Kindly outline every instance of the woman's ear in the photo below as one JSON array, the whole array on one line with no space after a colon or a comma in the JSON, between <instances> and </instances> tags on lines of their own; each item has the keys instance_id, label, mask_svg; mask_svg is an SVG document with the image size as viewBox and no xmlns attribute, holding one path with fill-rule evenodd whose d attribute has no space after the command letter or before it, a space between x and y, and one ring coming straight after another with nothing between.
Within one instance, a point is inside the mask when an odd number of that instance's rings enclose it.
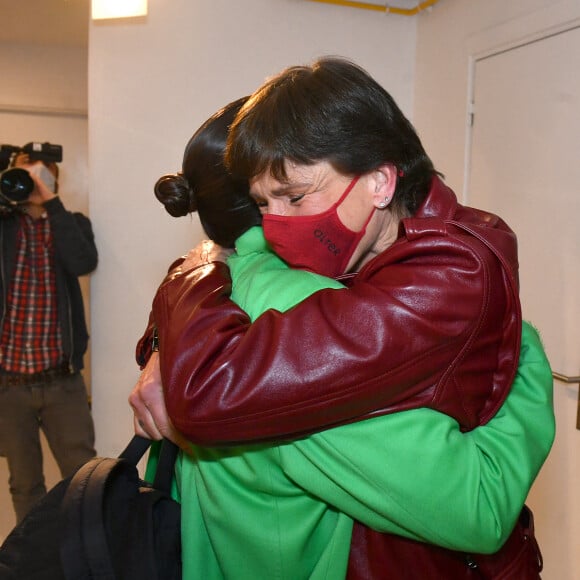
<instances>
[{"instance_id":1,"label":"woman's ear","mask_svg":"<svg viewBox=\"0 0 580 580\"><path fill-rule=\"evenodd\" d=\"M371 177L374 188L373 199L373 203L377 209L384 209L391 203L395 190L397 182L397 168L392 164L386 164L376 169L371 173Z\"/></svg>"}]
</instances>

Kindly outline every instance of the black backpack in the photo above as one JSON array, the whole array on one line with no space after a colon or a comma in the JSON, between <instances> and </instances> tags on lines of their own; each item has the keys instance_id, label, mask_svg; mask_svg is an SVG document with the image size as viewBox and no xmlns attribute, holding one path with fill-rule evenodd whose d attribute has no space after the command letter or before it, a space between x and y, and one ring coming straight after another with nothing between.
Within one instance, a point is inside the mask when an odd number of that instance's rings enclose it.
<instances>
[{"instance_id":1,"label":"black backpack","mask_svg":"<svg viewBox=\"0 0 580 580\"><path fill-rule=\"evenodd\" d=\"M136 435L118 458L95 458L85 464L72 476L58 483L29 513L12 531L0 548L0 580L87 580L95 578L102 580L181 580L181 569L180 505L170 497L170 487L178 448L167 440L162 445L154 483L149 484L138 478L137 464L152 443Z\"/></svg>"}]
</instances>

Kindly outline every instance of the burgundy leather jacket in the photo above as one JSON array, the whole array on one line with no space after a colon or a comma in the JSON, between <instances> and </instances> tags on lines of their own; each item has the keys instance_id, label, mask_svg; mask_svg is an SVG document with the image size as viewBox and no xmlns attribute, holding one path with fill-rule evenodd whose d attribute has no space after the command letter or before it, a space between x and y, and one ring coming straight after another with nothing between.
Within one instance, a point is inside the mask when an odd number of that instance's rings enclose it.
<instances>
[{"instance_id":1,"label":"burgundy leather jacket","mask_svg":"<svg viewBox=\"0 0 580 580\"><path fill-rule=\"evenodd\" d=\"M269 310L251 324L246 314L229 299L231 281L226 264L217 262L182 272L177 267L160 287L153 302L152 318L158 330L161 371L169 414L176 428L197 444L210 446L297 437L341 424L400 410L426 406L455 417L465 431L488 421L504 401L515 375L520 345L521 319L517 277L517 245L515 235L498 216L460 205L454 193L436 177L427 198L414 216L403 220L396 243L369 262L349 280L349 292L319 291L284 314ZM150 335L148 331L137 346L137 360L143 364L149 351Z\"/></svg>"}]
</instances>

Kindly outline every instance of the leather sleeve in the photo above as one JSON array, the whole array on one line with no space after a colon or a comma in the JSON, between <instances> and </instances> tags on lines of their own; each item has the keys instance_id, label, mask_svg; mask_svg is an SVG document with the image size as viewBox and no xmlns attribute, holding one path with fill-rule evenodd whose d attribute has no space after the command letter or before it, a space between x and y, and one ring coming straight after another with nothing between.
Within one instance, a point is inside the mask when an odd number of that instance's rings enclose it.
<instances>
[{"instance_id":1,"label":"leather sleeve","mask_svg":"<svg viewBox=\"0 0 580 580\"><path fill-rule=\"evenodd\" d=\"M143 334L137 342L135 354L136 361L140 368L143 369L147 363L153 350L154 335L156 330L156 325L153 316L153 312L150 312L146 328ZM181 265L185 257L180 257L171 264L161 286L177 276L181 273Z\"/></svg>"},{"instance_id":2,"label":"leather sleeve","mask_svg":"<svg viewBox=\"0 0 580 580\"><path fill-rule=\"evenodd\" d=\"M284 314L269 309L252 324L246 314L229 300L231 282L226 264L216 262L176 276L161 286L153 302L153 314L159 330L160 361L168 411L175 426L196 444L218 445L296 437L377 414L429 405L455 417L465 430L486 422L497 410L505 398L515 374L521 329L520 305L503 282L502 268L479 240L431 235L392 246L389 252L368 264L355 278L348 292L321 290Z\"/></svg>"},{"instance_id":3,"label":"leather sleeve","mask_svg":"<svg viewBox=\"0 0 580 580\"><path fill-rule=\"evenodd\" d=\"M146 328L142 336L137 343L135 357L138 364L141 370L145 367L153 351L153 338L156 327L153 319L152 312L150 314Z\"/></svg>"}]
</instances>

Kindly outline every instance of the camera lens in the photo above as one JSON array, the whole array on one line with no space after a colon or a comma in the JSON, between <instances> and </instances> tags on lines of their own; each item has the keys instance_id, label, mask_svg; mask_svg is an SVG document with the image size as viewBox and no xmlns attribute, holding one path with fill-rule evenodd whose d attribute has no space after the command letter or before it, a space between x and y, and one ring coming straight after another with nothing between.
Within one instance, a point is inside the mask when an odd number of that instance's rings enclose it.
<instances>
[{"instance_id":1,"label":"camera lens","mask_svg":"<svg viewBox=\"0 0 580 580\"><path fill-rule=\"evenodd\" d=\"M0 174L0 193L5 200L12 204L19 204L25 202L28 198L30 194L34 189L34 182L27 170L19 168L13 168L5 171Z\"/></svg>"}]
</instances>

